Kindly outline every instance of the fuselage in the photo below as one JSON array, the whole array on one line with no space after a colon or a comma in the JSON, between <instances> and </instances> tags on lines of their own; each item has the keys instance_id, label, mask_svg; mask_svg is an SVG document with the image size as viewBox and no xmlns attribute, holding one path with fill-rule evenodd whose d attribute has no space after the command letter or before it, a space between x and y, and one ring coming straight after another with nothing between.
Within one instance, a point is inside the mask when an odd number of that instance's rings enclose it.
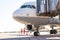
<instances>
[{"instance_id":1,"label":"fuselage","mask_svg":"<svg viewBox=\"0 0 60 40\"><path fill-rule=\"evenodd\" d=\"M15 20L19 22L25 24L29 24L27 23L33 24L44 25L49 24L51 20L51 17L45 16L37 16L36 13L36 2L28 2L26 3L25 3L18 9L14 12L13 17Z\"/></svg>"}]
</instances>

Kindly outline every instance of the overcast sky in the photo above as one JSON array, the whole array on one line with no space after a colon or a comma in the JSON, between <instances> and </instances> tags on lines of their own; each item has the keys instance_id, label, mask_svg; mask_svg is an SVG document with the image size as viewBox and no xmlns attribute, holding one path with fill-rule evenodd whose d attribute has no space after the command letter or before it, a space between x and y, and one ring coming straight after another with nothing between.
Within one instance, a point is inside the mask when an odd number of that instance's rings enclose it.
<instances>
[{"instance_id":1,"label":"overcast sky","mask_svg":"<svg viewBox=\"0 0 60 40\"><path fill-rule=\"evenodd\" d=\"M36 1L34 0L0 0L0 32L9 31L19 31L22 26L22 28L25 27L24 24L22 24L16 21L12 18L12 15L15 10L19 9L22 4L26 2L32 1Z\"/></svg>"}]
</instances>

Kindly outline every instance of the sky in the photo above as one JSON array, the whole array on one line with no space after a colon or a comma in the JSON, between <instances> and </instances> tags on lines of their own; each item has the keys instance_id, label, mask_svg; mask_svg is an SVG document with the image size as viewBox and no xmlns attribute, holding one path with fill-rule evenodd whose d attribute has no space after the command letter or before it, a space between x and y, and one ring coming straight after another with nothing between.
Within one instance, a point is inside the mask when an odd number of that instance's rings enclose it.
<instances>
[{"instance_id":1,"label":"sky","mask_svg":"<svg viewBox=\"0 0 60 40\"><path fill-rule=\"evenodd\" d=\"M13 17L12 14L13 14L15 10L19 9L21 5L25 3L26 2L35 1L37 0L0 0L0 32L11 31L19 31L20 29L25 27L25 25L16 21L11 17Z\"/></svg>"}]
</instances>

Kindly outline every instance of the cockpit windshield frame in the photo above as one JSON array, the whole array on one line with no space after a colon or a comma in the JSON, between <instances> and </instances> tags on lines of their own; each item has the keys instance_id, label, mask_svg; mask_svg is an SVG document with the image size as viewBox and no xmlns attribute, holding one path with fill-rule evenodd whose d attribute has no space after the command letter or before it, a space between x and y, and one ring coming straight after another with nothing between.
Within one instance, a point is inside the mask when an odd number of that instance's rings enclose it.
<instances>
[{"instance_id":1,"label":"cockpit windshield frame","mask_svg":"<svg viewBox=\"0 0 60 40\"><path fill-rule=\"evenodd\" d=\"M28 8L35 9L37 8L33 5L22 5L21 8Z\"/></svg>"}]
</instances>

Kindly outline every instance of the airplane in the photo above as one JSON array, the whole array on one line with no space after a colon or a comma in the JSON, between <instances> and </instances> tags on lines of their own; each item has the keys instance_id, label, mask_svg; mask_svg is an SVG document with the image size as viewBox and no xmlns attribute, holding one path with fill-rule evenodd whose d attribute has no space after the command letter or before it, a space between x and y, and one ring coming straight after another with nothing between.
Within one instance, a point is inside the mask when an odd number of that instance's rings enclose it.
<instances>
[{"instance_id":1,"label":"airplane","mask_svg":"<svg viewBox=\"0 0 60 40\"><path fill-rule=\"evenodd\" d=\"M34 34L34 36L39 36L41 34L39 32L40 29L39 28L42 27L42 25L48 25L48 24L51 26L52 29L50 30L50 34L57 34L57 30L55 29L54 28L57 24L60 24L60 20L59 19L60 17L57 19L53 17L55 17L59 15L60 16L59 12L60 13L60 1L59 0L57 1L57 0L53 0L53 3L55 1L56 5L54 6L54 5L51 5L54 4L54 3L51 4L51 2L52 0L43 0L41 1L41 0L37 0L37 2L27 2L23 4L20 8L15 11L14 11L14 13L13 13L13 19L15 19L17 21L26 25L27 30L29 30L29 31L34 31L33 35ZM55 9L54 9L55 6ZM53 7L54 6L54 7Z\"/></svg>"}]
</instances>

